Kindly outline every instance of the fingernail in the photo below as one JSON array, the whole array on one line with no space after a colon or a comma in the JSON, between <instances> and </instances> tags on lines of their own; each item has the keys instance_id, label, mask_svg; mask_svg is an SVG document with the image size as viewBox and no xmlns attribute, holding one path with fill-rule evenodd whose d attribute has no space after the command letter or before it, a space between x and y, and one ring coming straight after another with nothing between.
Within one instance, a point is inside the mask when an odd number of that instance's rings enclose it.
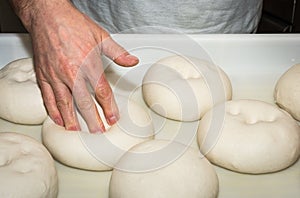
<instances>
[{"instance_id":1,"label":"fingernail","mask_svg":"<svg viewBox=\"0 0 300 198\"><path fill-rule=\"evenodd\" d=\"M128 55L125 57L129 59L134 63L132 64L136 64L140 61L139 60L136 56L132 55Z\"/></svg>"},{"instance_id":2,"label":"fingernail","mask_svg":"<svg viewBox=\"0 0 300 198\"><path fill-rule=\"evenodd\" d=\"M106 130L104 126L102 128L101 126L93 129L90 129L90 133L97 134L104 133Z\"/></svg>"},{"instance_id":3,"label":"fingernail","mask_svg":"<svg viewBox=\"0 0 300 198\"><path fill-rule=\"evenodd\" d=\"M106 132L105 128L103 129L99 129L95 131L91 131L91 133L96 134L102 134Z\"/></svg>"},{"instance_id":4,"label":"fingernail","mask_svg":"<svg viewBox=\"0 0 300 198\"><path fill-rule=\"evenodd\" d=\"M118 117L114 116L110 116L112 117L109 117L107 121L110 125L114 124L118 121Z\"/></svg>"},{"instance_id":5,"label":"fingernail","mask_svg":"<svg viewBox=\"0 0 300 198\"><path fill-rule=\"evenodd\" d=\"M58 125L63 126L63 121L61 119L57 118L53 120L55 121L54 122Z\"/></svg>"},{"instance_id":6,"label":"fingernail","mask_svg":"<svg viewBox=\"0 0 300 198\"><path fill-rule=\"evenodd\" d=\"M71 126L67 128L67 130L74 131L80 131L81 129L79 127L75 126Z\"/></svg>"},{"instance_id":7,"label":"fingernail","mask_svg":"<svg viewBox=\"0 0 300 198\"><path fill-rule=\"evenodd\" d=\"M137 59L137 57L133 55L130 54L126 56L126 58L133 59Z\"/></svg>"}]
</instances>

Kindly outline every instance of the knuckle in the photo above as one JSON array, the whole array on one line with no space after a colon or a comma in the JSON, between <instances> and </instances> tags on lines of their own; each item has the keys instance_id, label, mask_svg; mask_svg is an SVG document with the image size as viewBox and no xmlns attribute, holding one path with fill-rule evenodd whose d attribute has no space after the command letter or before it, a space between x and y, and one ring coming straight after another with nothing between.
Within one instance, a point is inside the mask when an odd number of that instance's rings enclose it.
<instances>
[{"instance_id":1,"label":"knuckle","mask_svg":"<svg viewBox=\"0 0 300 198\"><path fill-rule=\"evenodd\" d=\"M104 75L102 75L99 80L95 90L96 97L100 100L105 100L103 101L110 100L113 96L113 94L111 88L106 80Z\"/></svg>"},{"instance_id":2,"label":"knuckle","mask_svg":"<svg viewBox=\"0 0 300 198\"><path fill-rule=\"evenodd\" d=\"M76 103L78 108L82 111L87 111L93 109L94 105L95 104L91 101L87 99L83 99L85 98L78 100Z\"/></svg>"},{"instance_id":3,"label":"knuckle","mask_svg":"<svg viewBox=\"0 0 300 198\"><path fill-rule=\"evenodd\" d=\"M71 102L69 101L65 98L61 98L61 99L56 100L56 104L59 110L60 109L69 109L70 105L71 107Z\"/></svg>"},{"instance_id":4,"label":"knuckle","mask_svg":"<svg viewBox=\"0 0 300 198\"><path fill-rule=\"evenodd\" d=\"M110 87L108 86L98 86L96 89L96 97L101 100L110 100L112 97L112 91Z\"/></svg>"},{"instance_id":5,"label":"knuckle","mask_svg":"<svg viewBox=\"0 0 300 198\"><path fill-rule=\"evenodd\" d=\"M51 96L50 96L47 94L43 94L43 101L44 105L48 108L48 107L53 108L55 107L56 103L55 99Z\"/></svg>"}]
</instances>

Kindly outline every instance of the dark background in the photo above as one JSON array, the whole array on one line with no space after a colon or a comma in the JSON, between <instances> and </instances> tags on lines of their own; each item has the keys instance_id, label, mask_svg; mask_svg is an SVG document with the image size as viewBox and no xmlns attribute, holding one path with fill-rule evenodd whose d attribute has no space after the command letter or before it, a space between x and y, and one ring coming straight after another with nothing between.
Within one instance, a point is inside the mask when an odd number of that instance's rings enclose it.
<instances>
[{"instance_id":1,"label":"dark background","mask_svg":"<svg viewBox=\"0 0 300 198\"><path fill-rule=\"evenodd\" d=\"M300 33L300 0L264 0L263 11L261 21L257 31L257 33ZM11 8L8 3L8 0L0 0L0 32L5 33L21 33L26 31L22 24L13 12Z\"/></svg>"},{"instance_id":2,"label":"dark background","mask_svg":"<svg viewBox=\"0 0 300 198\"><path fill-rule=\"evenodd\" d=\"M261 20L260 25L258 29L258 33L299 33L300 31L300 0L264 0L262 17Z\"/></svg>"}]
</instances>

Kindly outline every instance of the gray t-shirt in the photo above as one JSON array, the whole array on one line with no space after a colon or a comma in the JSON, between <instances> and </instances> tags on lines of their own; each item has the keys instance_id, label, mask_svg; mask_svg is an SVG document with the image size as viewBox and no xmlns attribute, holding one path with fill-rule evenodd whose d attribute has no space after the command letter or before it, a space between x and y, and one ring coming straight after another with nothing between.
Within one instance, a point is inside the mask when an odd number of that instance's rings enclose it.
<instances>
[{"instance_id":1,"label":"gray t-shirt","mask_svg":"<svg viewBox=\"0 0 300 198\"><path fill-rule=\"evenodd\" d=\"M258 25L261 14L263 0L72 0L75 6L80 10L88 15L103 27L111 33L174 33L174 31L191 34L196 33L254 33ZM151 28L138 28L143 26L151 26Z\"/></svg>"}]
</instances>

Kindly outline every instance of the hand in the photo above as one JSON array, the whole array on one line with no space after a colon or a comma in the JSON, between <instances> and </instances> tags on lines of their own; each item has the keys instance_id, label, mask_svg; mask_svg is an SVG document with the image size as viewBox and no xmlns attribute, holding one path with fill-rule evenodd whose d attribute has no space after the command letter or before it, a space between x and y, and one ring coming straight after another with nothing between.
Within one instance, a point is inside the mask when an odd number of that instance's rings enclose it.
<instances>
[{"instance_id":1,"label":"hand","mask_svg":"<svg viewBox=\"0 0 300 198\"><path fill-rule=\"evenodd\" d=\"M89 18L74 8L68 0L54 0L50 1L44 0L27 0L27 6L23 6L19 11L19 15L31 36L34 54L35 69L37 78L48 114L58 125L65 126L67 130L79 130L80 128L76 115L73 98L81 114L85 120L91 132L105 131L105 128L90 94L88 90L86 82L90 83L95 92L95 98L102 108L104 112L107 122L111 125L117 122L119 118L118 108L115 102L112 91L105 77L100 57L102 53L112 59L118 64L124 66L132 66L138 63L138 59L127 52L113 40L105 30L100 27Z\"/></svg>"}]
</instances>

